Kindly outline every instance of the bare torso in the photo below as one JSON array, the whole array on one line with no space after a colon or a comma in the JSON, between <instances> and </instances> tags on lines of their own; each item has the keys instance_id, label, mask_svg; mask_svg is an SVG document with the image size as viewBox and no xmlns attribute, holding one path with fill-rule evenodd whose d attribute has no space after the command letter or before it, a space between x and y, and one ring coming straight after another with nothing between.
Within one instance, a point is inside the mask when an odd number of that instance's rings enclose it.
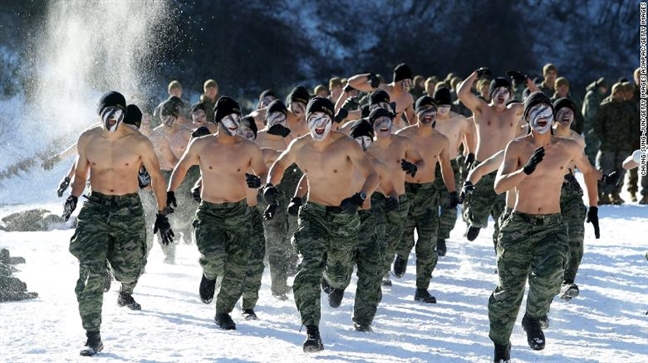
<instances>
[{"instance_id":1,"label":"bare torso","mask_svg":"<svg viewBox=\"0 0 648 363\"><path fill-rule=\"evenodd\" d=\"M447 118L444 119L437 114L435 130L444 135L448 138L449 145L448 150L450 160L456 159L459 147L462 142L465 135L465 129L469 127L468 122L464 116L451 112L450 112Z\"/></svg>"},{"instance_id":2,"label":"bare torso","mask_svg":"<svg viewBox=\"0 0 648 363\"><path fill-rule=\"evenodd\" d=\"M391 135L388 143L385 144L377 142L372 143L367 150L367 153L375 159L379 160L383 163L385 171L381 176L381 185L384 179L387 179L392 184L398 195L403 195L405 192L404 184L406 175L401 166L401 160L406 158L406 152L411 139L398 135Z\"/></svg>"},{"instance_id":3,"label":"bare torso","mask_svg":"<svg viewBox=\"0 0 648 363\"><path fill-rule=\"evenodd\" d=\"M483 101L483 107L480 108L481 112L477 112L474 116L477 134L477 146L475 156L477 160L482 161L488 158L497 152L504 149L509 142L514 139L519 129L519 117L517 114L517 108L506 108L499 110L492 106L488 106Z\"/></svg>"},{"instance_id":4,"label":"bare torso","mask_svg":"<svg viewBox=\"0 0 648 363\"><path fill-rule=\"evenodd\" d=\"M438 160L442 151L448 147L448 138L442 134L433 129L429 132L421 130L421 128L431 126L420 126L416 124L407 127L399 131L397 135L408 137L413 146L420 154L425 162L425 168L418 170L414 178L407 174L405 182L412 183L416 183L421 184L434 182L435 178L435 172Z\"/></svg>"}]
</instances>

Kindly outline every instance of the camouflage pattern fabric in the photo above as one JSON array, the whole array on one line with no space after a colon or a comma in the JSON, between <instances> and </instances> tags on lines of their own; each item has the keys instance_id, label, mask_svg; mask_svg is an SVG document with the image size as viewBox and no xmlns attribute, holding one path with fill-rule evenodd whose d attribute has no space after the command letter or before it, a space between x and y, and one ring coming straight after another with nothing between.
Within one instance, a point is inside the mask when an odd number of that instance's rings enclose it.
<instances>
[{"instance_id":1,"label":"camouflage pattern fabric","mask_svg":"<svg viewBox=\"0 0 648 363\"><path fill-rule=\"evenodd\" d=\"M243 289L242 300L242 309L252 309L255 307L259 297L258 293L261 287L264 268L265 246L265 242L263 226L263 219L259 207L250 207L249 214L249 224L248 229L250 233L249 239L250 243L250 255L248 261L247 271Z\"/></svg>"},{"instance_id":2,"label":"camouflage pattern fabric","mask_svg":"<svg viewBox=\"0 0 648 363\"><path fill-rule=\"evenodd\" d=\"M407 196L410 202L410 207L404 225L402 237L396 252L399 257L406 260L415 244L417 274L416 283L416 287L427 289L438 260L438 255L436 251L437 235L439 219L438 210L438 196L436 187L434 182L421 184L405 183L405 188ZM416 229L418 235L418 239L415 243L414 238L414 230Z\"/></svg>"},{"instance_id":3,"label":"camouflage pattern fabric","mask_svg":"<svg viewBox=\"0 0 648 363\"><path fill-rule=\"evenodd\" d=\"M586 145L585 148L585 152L591 164L595 165L596 158L600 145L600 141L594 132L593 128L594 118L601 102L601 97L596 86L592 89L589 89L586 94L582 109L582 112L584 120L584 124L583 131Z\"/></svg>"},{"instance_id":4,"label":"camouflage pattern fabric","mask_svg":"<svg viewBox=\"0 0 648 363\"><path fill-rule=\"evenodd\" d=\"M140 189L138 193L143 206L144 212L145 224L147 228L152 228L153 228L155 221L158 208L156 199L151 189ZM151 232L146 234L147 253L147 257L153 247L154 243L155 235L153 234L151 229ZM163 250L163 251L168 247L159 242Z\"/></svg>"},{"instance_id":5,"label":"camouflage pattern fabric","mask_svg":"<svg viewBox=\"0 0 648 363\"><path fill-rule=\"evenodd\" d=\"M247 203L244 199L238 202L217 204L202 201L198 209L194 223L196 243L200 254L199 262L207 279L214 280L221 278L220 288L216 292L216 313L230 313L241 296L243 291L243 284L247 273L248 261L250 254L249 224L250 218Z\"/></svg>"},{"instance_id":6,"label":"camouflage pattern fabric","mask_svg":"<svg viewBox=\"0 0 648 363\"><path fill-rule=\"evenodd\" d=\"M628 171L627 170L628 176L628 180L627 191L630 193L637 193L638 189L639 176L638 175L638 168L635 168Z\"/></svg>"},{"instance_id":7,"label":"camouflage pattern fabric","mask_svg":"<svg viewBox=\"0 0 648 363\"><path fill-rule=\"evenodd\" d=\"M146 229L142 204L137 193L120 196L109 196L93 192L83 206L77 218L77 227L70 243L69 250L79 261L79 276L75 289L83 328L88 331L100 331L106 268L106 261L110 263L115 279L121 283L121 292L131 295L146 264Z\"/></svg>"},{"instance_id":8,"label":"camouflage pattern fabric","mask_svg":"<svg viewBox=\"0 0 648 363\"><path fill-rule=\"evenodd\" d=\"M331 287L338 288L345 288L348 284L350 273L352 269L358 244L358 235L360 222L357 214L351 215L343 213L339 207L328 207L312 202L308 202L300 208L298 219L300 224L293 237L296 249L303 257L294 280L293 289L296 306L300 313L303 326L318 325L321 317L321 293L320 289L321 279L325 278Z\"/></svg>"},{"instance_id":9,"label":"camouflage pattern fabric","mask_svg":"<svg viewBox=\"0 0 648 363\"><path fill-rule=\"evenodd\" d=\"M161 239L158 237L158 242L165 256L165 261L175 261L176 247L180 240L180 230L174 230L175 236L174 240L167 245L163 244ZM180 226L187 221L180 220L178 213L174 212L167 215L172 228L176 228L176 225ZM168 186L169 184L172 171L161 170L163 175ZM187 202L179 198L179 193L176 193L176 198L179 207L183 202Z\"/></svg>"},{"instance_id":10,"label":"camouflage pattern fabric","mask_svg":"<svg viewBox=\"0 0 648 363\"><path fill-rule=\"evenodd\" d=\"M495 344L508 344L518 314L525 290L527 278L529 282L529 291L527 299L526 314L532 318L539 318L547 315L553 298L560 290L569 251L567 229L560 214L542 215L530 215L513 211L509 218L504 221L501 227L497 249L498 285L489 298L488 307L490 326L489 337Z\"/></svg>"},{"instance_id":11,"label":"camouflage pattern fabric","mask_svg":"<svg viewBox=\"0 0 648 363\"><path fill-rule=\"evenodd\" d=\"M569 244L569 261L564 274L564 281L571 283L575 282L576 275L584 253L584 226L587 209L583 201L583 191L578 182L572 174L567 174L563 183L560 202L561 213L568 230Z\"/></svg>"},{"instance_id":12,"label":"camouflage pattern fabric","mask_svg":"<svg viewBox=\"0 0 648 363\"><path fill-rule=\"evenodd\" d=\"M384 256L384 261L382 269L382 276L389 272L391 264L396 254L396 250L401 241L410 205L410 203L406 193L399 197L399 209L391 212L382 212L380 217L376 217L377 232L379 240L384 237L386 243L383 243L385 249ZM372 196L372 209L377 208L380 204L384 209L385 197L380 193L374 193Z\"/></svg>"},{"instance_id":13,"label":"camouflage pattern fabric","mask_svg":"<svg viewBox=\"0 0 648 363\"><path fill-rule=\"evenodd\" d=\"M194 200L191 193L191 190L201 175L199 166L195 165L188 169L187 173L183 181L175 192L178 205L174 213L169 216L178 242L180 241L180 233L185 243L189 244L192 242L193 230L192 222L195 217L195 214L199 203ZM167 179L167 183L169 183L171 179Z\"/></svg>"},{"instance_id":14,"label":"camouflage pattern fabric","mask_svg":"<svg viewBox=\"0 0 648 363\"><path fill-rule=\"evenodd\" d=\"M451 201L450 193L445 185L442 177L440 165L438 165L435 172L435 183L438 193L440 212L438 234L438 238L443 239L448 239L450 236L450 232L454 229L457 218L457 207L450 207ZM456 191L460 191L463 184L459 184L460 180L460 174L459 165L456 159L450 161L454 175L455 185Z\"/></svg>"},{"instance_id":15,"label":"camouflage pattern fabric","mask_svg":"<svg viewBox=\"0 0 648 363\"><path fill-rule=\"evenodd\" d=\"M634 150L632 146L638 140L640 135L639 121L636 114L638 112L627 102L617 102L608 97L601 104L593 120L593 126L594 134L601 140L600 151L607 152L617 152L622 151L626 152L630 150L626 157Z\"/></svg>"},{"instance_id":16,"label":"camouflage pattern fabric","mask_svg":"<svg viewBox=\"0 0 648 363\"><path fill-rule=\"evenodd\" d=\"M494 245L496 245L499 233L499 225L497 222L505 209L506 203L506 194L504 193L497 195L494 190L494 184L497 170L483 176L479 182L475 186L474 192L467 197L463 205L463 218L473 226L485 228L488 222L488 217L490 214L495 222L493 238ZM480 162L476 162L475 166L479 165Z\"/></svg>"}]
</instances>

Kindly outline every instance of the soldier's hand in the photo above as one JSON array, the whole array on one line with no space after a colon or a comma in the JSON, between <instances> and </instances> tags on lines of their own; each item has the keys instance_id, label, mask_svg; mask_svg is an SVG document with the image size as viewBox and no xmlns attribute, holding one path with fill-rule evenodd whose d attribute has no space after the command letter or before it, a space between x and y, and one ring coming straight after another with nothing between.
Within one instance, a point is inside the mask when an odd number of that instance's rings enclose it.
<instances>
[{"instance_id":1,"label":"soldier's hand","mask_svg":"<svg viewBox=\"0 0 648 363\"><path fill-rule=\"evenodd\" d=\"M343 89L344 92L347 93L351 92L356 89L354 88L347 83Z\"/></svg>"},{"instance_id":2,"label":"soldier's hand","mask_svg":"<svg viewBox=\"0 0 648 363\"><path fill-rule=\"evenodd\" d=\"M352 215L357 213L358 208L362 206L364 202L364 200L360 197L360 193L355 193L353 196L346 198L342 200L340 206L346 214L350 214Z\"/></svg>"},{"instance_id":3,"label":"soldier's hand","mask_svg":"<svg viewBox=\"0 0 648 363\"><path fill-rule=\"evenodd\" d=\"M621 174L616 171L614 171L609 174L605 175L604 173L600 181L602 182L606 185L618 187L622 184L623 178L622 180Z\"/></svg>"},{"instance_id":4,"label":"soldier's hand","mask_svg":"<svg viewBox=\"0 0 648 363\"><path fill-rule=\"evenodd\" d=\"M344 109L348 111L357 109L359 106L358 97L356 96L352 97L350 97L346 99L342 106L342 109Z\"/></svg>"},{"instance_id":5,"label":"soldier's hand","mask_svg":"<svg viewBox=\"0 0 648 363\"><path fill-rule=\"evenodd\" d=\"M473 153L469 153L466 158L465 161L465 163L467 170L471 170L472 167L475 162L475 154Z\"/></svg>"},{"instance_id":6,"label":"soldier's hand","mask_svg":"<svg viewBox=\"0 0 648 363\"><path fill-rule=\"evenodd\" d=\"M247 187L252 189L256 189L260 188L261 184L261 179L257 176L252 174L246 173L245 174Z\"/></svg>"},{"instance_id":7,"label":"soldier's hand","mask_svg":"<svg viewBox=\"0 0 648 363\"><path fill-rule=\"evenodd\" d=\"M169 244L173 241L174 234L172 230L169 222L167 216L163 213L158 212L156 215L156 218L154 226L154 234L160 232L159 236L165 246Z\"/></svg>"},{"instance_id":8,"label":"soldier's hand","mask_svg":"<svg viewBox=\"0 0 648 363\"><path fill-rule=\"evenodd\" d=\"M167 200L166 213L172 213L176 210L173 208L177 208L177 203L175 195L176 194L172 191L167 191Z\"/></svg>"},{"instance_id":9,"label":"soldier's hand","mask_svg":"<svg viewBox=\"0 0 648 363\"><path fill-rule=\"evenodd\" d=\"M342 108L341 108L336 115L335 114L334 121L335 123L339 123L341 122L348 117L348 112L346 109Z\"/></svg>"},{"instance_id":10,"label":"soldier's hand","mask_svg":"<svg viewBox=\"0 0 648 363\"><path fill-rule=\"evenodd\" d=\"M389 196L385 198L385 212L391 212L399 209L400 204L399 203L399 199L391 196Z\"/></svg>"},{"instance_id":11,"label":"soldier's hand","mask_svg":"<svg viewBox=\"0 0 648 363\"><path fill-rule=\"evenodd\" d=\"M545 153L545 151L543 147L538 147L534 152L523 168L524 173L528 175L532 174L535 170L537 165L543 160Z\"/></svg>"},{"instance_id":12,"label":"soldier's hand","mask_svg":"<svg viewBox=\"0 0 648 363\"><path fill-rule=\"evenodd\" d=\"M405 170L405 173L410 175L414 177L418 169L416 165L410 162L405 159L401 159L401 167L404 172Z\"/></svg>"},{"instance_id":13,"label":"soldier's hand","mask_svg":"<svg viewBox=\"0 0 648 363\"><path fill-rule=\"evenodd\" d=\"M210 132L208 128L204 126L192 130L191 136L192 138L196 138L208 135L210 134Z\"/></svg>"},{"instance_id":14,"label":"soldier's hand","mask_svg":"<svg viewBox=\"0 0 648 363\"><path fill-rule=\"evenodd\" d=\"M458 203L459 205L459 200L458 193L455 191L450 193L450 207L453 208L457 207Z\"/></svg>"},{"instance_id":15,"label":"soldier's hand","mask_svg":"<svg viewBox=\"0 0 648 363\"><path fill-rule=\"evenodd\" d=\"M264 200L269 204L276 203L279 192L277 188L273 185L269 183L263 188L263 192Z\"/></svg>"},{"instance_id":16,"label":"soldier's hand","mask_svg":"<svg viewBox=\"0 0 648 363\"><path fill-rule=\"evenodd\" d=\"M525 84L527 77L528 79L527 75L521 72L514 70L510 70L505 73L518 84Z\"/></svg>"},{"instance_id":17,"label":"soldier's hand","mask_svg":"<svg viewBox=\"0 0 648 363\"><path fill-rule=\"evenodd\" d=\"M151 183L151 179L150 175L144 166L142 166L139 171L138 174L138 181L140 189L142 189L148 187Z\"/></svg>"},{"instance_id":18,"label":"soldier's hand","mask_svg":"<svg viewBox=\"0 0 648 363\"><path fill-rule=\"evenodd\" d=\"M302 198L298 197L293 197L295 198L292 198L288 206L287 210L290 215L297 216L298 214L299 209L303 202Z\"/></svg>"},{"instance_id":19,"label":"soldier's hand","mask_svg":"<svg viewBox=\"0 0 648 363\"><path fill-rule=\"evenodd\" d=\"M475 189L473 183L469 181L465 181L460 194L459 195L458 199L459 203L463 203L467 196L471 194Z\"/></svg>"},{"instance_id":20,"label":"soldier's hand","mask_svg":"<svg viewBox=\"0 0 648 363\"><path fill-rule=\"evenodd\" d=\"M477 73L477 78L487 77L491 77L492 75L492 73L490 69L486 67L481 67L474 71Z\"/></svg>"},{"instance_id":21,"label":"soldier's hand","mask_svg":"<svg viewBox=\"0 0 648 363\"><path fill-rule=\"evenodd\" d=\"M380 80L375 73L370 73L368 76L368 80L370 84L370 86L374 89L378 88L380 84Z\"/></svg>"},{"instance_id":22,"label":"soldier's hand","mask_svg":"<svg viewBox=\"0 0 648 363\"><path fill-rule=\"evenodd\" d=\"M280 136L283 138L287 137L291 132L292 131L288 128L280 124L275 124L268 129L267 133L273 135Z\"/></svg>"},{"instance_id":23,"label":"soldier's hand","mask_svg":"<svg viewBox=\"0 0 648 363\"><path fill-rule=\"evenodd\" d=\"M194 186L191 190L191 193L192 197L195 201L200 203L201 201L201 187L199 184L198 186Z\"/></svg>"},{"instance_id":24,"label":"soldier's hand","mask_svg":"<svg viewBox=\"0 0 648 363\"><path fill-rule=\"evenodd\" d=\"M66 199L64 206L64 210L62 216L62 218L66 221L68 221L72 213L73 213L77 206L78 201L78 197L71 195Z\"/></svg>"},{"instance_id":25,"label":"soldier's hand","mask_svg":"<svg viewBox=\"0 0 648 363\"><path fill-rule=\"evenodd\" d=\"M594 230L595 234L595 238L598 239L600 238L600 232L598 214L598 207L596 207L590 206L587 212L586 222L588 223L592 223Z\"/></svg>"},{"instance_id":26,"label":"soldier's hand","mask_svg":"<svg viewBox=\"0 0 648 363\"><path fill-rule=\"evenodd\" d=\"M265 209L264 214L264 219L267 220L271 220L274 216L276 213L279 206L278 202L275 201L275 202L269 204L267 208Z\"/></svg>"},{"instance_id":27,"label":"soldier's hand","mask_svg":"<svg viewBox=\"0 0 648 363\"><path fill-rule=\"evenodd\" d=\"M62 197L64 192L66 191L69 186L71 181L69 177L67 175L60 183L57 192L58 197Z\"/></svg>"}]
</instances>

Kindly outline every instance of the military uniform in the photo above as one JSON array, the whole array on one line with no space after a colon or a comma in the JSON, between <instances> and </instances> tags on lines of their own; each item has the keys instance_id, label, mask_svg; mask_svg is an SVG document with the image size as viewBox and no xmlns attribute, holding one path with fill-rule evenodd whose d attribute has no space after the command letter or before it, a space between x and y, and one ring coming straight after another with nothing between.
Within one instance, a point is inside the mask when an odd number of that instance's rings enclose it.
<instances>
[{"instance_id":1,"label":"military uniform","mask_svg":"<svg viewBox=\"0 0 648 363\"><path fill-rule=\"evenodd\" d=\"M498 285L489 298L488 307L490 326L489 338L497 345L504 345L508 344L519 310L525 290L526 281L529 280L529 291L527 299L526 315L534 319L542 318L547 315L553 298L560 290L569 251L567 229L561 214L539 215L531 215L514 211L502 224L497 245L497 264L499 280Z\"/></svg>"},{"instance_id":2,"label":"military uniform","mask_svg":"<svg viewBox=\"0 0 648 363\"><path fill-rule=\"evenodd\" d=\"M382 275L386 275L389 271L392 262L396 253L396 250L400 243L403 233L407 216L409 211L410 203L406 193L399 197L399 209L391 212L383 212L382 219L383 217L384 223L377 219L377 228L384 228L384 231L377 231L378 235L384 235L385 241L384 263L382 273ZM375 205L384 205L385 201L385 196L379 193L374 193L372 197L372 207Z\"/></svg>"},{"instance_id":3,"label":"military uniform","mask_svg":"<svg viewBox=\"0 0 648 363\"><path fill-rule=\"evenodd\" d=\"M582 259L584 250L584 226L587 209L583 202L583 190L572 173L566 175L562 187L560 203L562 217L568 229L569 245L569 261L565 271L564 278L565 283L574 283L578 269Z\"/></svg>"},{"instance_id":4,"label":"military uniform","mask_svg":"<svg viewBox=\"0 0 648 363\"><path fill-rule=\"evenodd\" d=\"M106 260L110 263L115 279L121 282L121 293L131 295L146 264L146 229L143 208L137 193L119 196L105 195L93 191L83 206L77 218L77 227L70 243L69 250L79 261L79 277L75 288L82 324L86 331L100 331L106 268Z\"/></svg>"},{"instance_id":5,"label":"military uniform","mask_svg":"<svg viewBox=\"0 0 648 363\"><path fill-rule=\"evenodd\" d=\"M321 296L320 285L323 277L332 288L344 288L349 278L355 258L355 254L358 247L358 236L360 221L358 214L351 215L343 213L340 207L329 207L308 201L299 210L299 223L298 228L293 237L296 249L303 257L294 280L293 291L297 308L300 313L302 324L306 326L318 326L321 318Z\"/></svg>"},{"instance_id":6,"label":"military uniform","mask_svg":"<svg viewBox=\"0 0 648 363\"><path fill-rule=\"evenodd\" d=\"M199 262L203 270L204 277L209 280L215 280L219 277L223 277L217 294L216 309L217 314L230 313L242 294L244 281L248 270L248 262L250 254L249 208L245 199L238 202L218 204L202 201L198 209L194 223L196 243L200 254Z\"/></svg>"},{"instance_id":7,"label":"military uniform","mask_svg":"<svg viewBox=\"0 0 648 363\"><path fill-rule=\"evenodd\" d=\"M506 202L505 192L498 196L494 190L494 184L497 170L483 176L480 181L476 186L474 192L469 195L464 203L464 212L463 210L464 219L469 222L472 226L483 228L487 227L488 217L490 214L495 222L495 229L493 237L494 243L496 245L499 232L499 225L497 222L505 208ZM475 167L481 163L476 162L473 167Z\"/></svg>"},{"instance_id":8,"label":"military uniform","mask_svg":"<svg viewBox=\"0 0 648 363\"><path fill-rule=\"evenodd\" d=\"M452 230L453 230L457 219L457 207L451 207L451 198L450 193L445 185L442 177L440 165L436 168L435 175L435 186L438 192L440 211L438 234L438 239L448 239ZM456 159L451 160L452 171L453 169L456 190L461 190L462 184L459 184L460 180L460 172L459 165Z\"/></svg>"},{"instance_id":9,"label":"military uniform","mask_svg":"<svg viewBox=\"0 0 648 363\"><path fill-rule=\"evenodd\" d=\"M601 102L601 97L597 86L593 85L588 88L582 108L582 112L584 120L584 124L583 131L586 145L585 148L585 152L591 164L595 166L596 160L596 156L600 146L600 141L594 132L593 128L594 118L597 112Z\"/></svg>"},{"instance_id":10,"label":"military uniform","mask_svg":"<svg viewBox=\"0 0 648 363\"><path fill-rule=\"evenodd\" d=\"M416 268L417 272L416 283L417 289L428 289L433 272L437 264L438 256L436 249L437 238L439 222L438 201L437 189L434 182L420 184L410 183L405 183L405 187L407 198L410 202L410 207L404 224L404 228L400 243L396 250L398 257L402 260L407 260L412 249L416 244ZM415 244L414 235L415 228L418 234L418 239Z\"/></svg>"},{"instance_id":11,"label":"military uniform","mask_svg":"<svg viewBox=\"0 0 648 363\"><path fill-rule=\"evenodd\" d=\"M265 246L262 212L260 206L249 207L249 218L248 225L250 248L250 253L247 268L242 297L242 310L253 309L258 301L259 296L258 293L261 287L264 268Z\"/></svg>"}]
</instances>

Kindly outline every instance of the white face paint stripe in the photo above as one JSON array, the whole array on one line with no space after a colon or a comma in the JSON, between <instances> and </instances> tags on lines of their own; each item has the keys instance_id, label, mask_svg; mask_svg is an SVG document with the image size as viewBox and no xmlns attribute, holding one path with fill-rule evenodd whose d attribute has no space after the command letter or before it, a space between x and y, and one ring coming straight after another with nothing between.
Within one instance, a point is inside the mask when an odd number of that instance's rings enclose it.
<instances>
[{"instance_id":1,"label":"white face paint stripe","mask_svg":"<svg viewBox=\"0 0 648 363\"><path fill-rule=\"evenodd\" d=\"M529 114L530 122L531 127L538 133L543 134L547 132L551 128L553 121L553 113L550 107L544 104L539 105L535 106L531 109ZM541 127L539 125L539 120L546 120L547 122L545 126Z\"/></svg>"}]
</instances>

